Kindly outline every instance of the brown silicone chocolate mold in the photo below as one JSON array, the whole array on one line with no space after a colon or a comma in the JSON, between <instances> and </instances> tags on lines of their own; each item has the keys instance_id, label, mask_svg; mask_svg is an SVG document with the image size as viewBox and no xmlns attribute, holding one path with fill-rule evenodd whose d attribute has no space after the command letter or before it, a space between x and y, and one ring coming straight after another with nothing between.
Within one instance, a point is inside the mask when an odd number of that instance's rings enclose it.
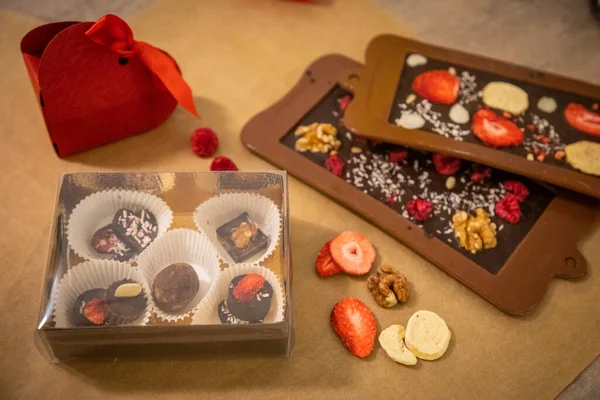
<instances>
[{"instance_id":1,"label":"brown silicone chocolate mold","mask_svg":"<svg viewBox=\"0 0 600 400\"><path fill-rule=\"evenodd\" d=\"M600 177L586 174L572 168L566 161L563 150L566 145L580 141L600 142L600 119L599 110L600 88L586 83L498 61L434 46L390 35L375 37L366 50L366 67L359 73L353 73L343 78L344 83L354 85L355 97L345 116L345 122L350 129L373 139L400 144L427 151L438 151L550 183L582 193L600 198ZM523 132L524 140L520 145L494 148L486 146L471 130L473 116L481 108L486 108L498 116L511 122ZM417 76L432 70L449 71L461 78L457 98L449 104L440 104L435 101L446 98L448 93L416 95L411 86ZM482 100L482 90L489 82L505 82L520 88L528 100L528 108L522 113L511 114L501 108L488 107ZM599 135L584 132L571 125L564 113L570 104L578 104L578 110L587 110L585 119ZM403 112L424 115L424 125L416 129L407 129L396 124ZM470 120L461 124L453 122L449 117L449 109L458 102L469 112ZM556 108L550 114L537 104L543 97L552 99ZM408 57L416 54L424 56L427 62L407 65ZM435 79L428 80L429 92L437 90ZM404 126L414 128L404 122L399 122Z\"/></svg>"},{"instance_id":2,"label":"brown silicone chocolate mold","mask_svg":"<svg viewBox=\"0 0 600 400\"><path fill-rule=\"evenodd\" d=\"M570 279L583 278L587 272L587 263L577 248L577 243L594 223L597 214L590 199L583 196L567 194L554 188L539 186L532 182L527 183L532 196L538 199L530 207L534 209L527 222L523 221L511 228L524 230L519 238L503 251L510 250L506 257L502 256L502 248L487 250L487 259L478 259L426 230L408 219L373 193L367 194L361 189L324 169L323 164L326 155L318 153L300 153L294 150L294 130L299 125L305 125L315 120L338 117L339 98L352 88L340 86L339 77L352 75L360 66L357 62L339 55L330 55L319 59L309 67L294 88L281 100L249 121L242 131L242 141L250 150L319 190L377 225L505 312L518 315L531 311L540 303L546 291L549 280L554 276ZM352 143L344 141L339 153L348 160L352 153L348 147L365 140L356 137ZM505 260L499 268L488 259L501 258ZM353 136L348 132L340 131L339 136Z\"/></svg>"}]
</instances>

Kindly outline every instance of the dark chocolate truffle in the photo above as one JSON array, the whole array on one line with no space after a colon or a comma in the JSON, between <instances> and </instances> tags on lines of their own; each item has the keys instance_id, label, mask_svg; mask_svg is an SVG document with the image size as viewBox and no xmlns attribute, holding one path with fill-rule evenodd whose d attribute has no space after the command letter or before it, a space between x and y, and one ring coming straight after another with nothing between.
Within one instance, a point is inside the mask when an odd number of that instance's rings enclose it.
<instances>
[{"instance_id":1,"label":"dark chocolate truffle","mask_svg":"<svg viewBox=\"0 0 600 400\"><path fill-rule=\"evenodd\" d=\"M137 251L142 251L158 236L158 225L155 216L147 210L143 209L138 213L127 209L120 209L115 215L113 219L112 226L114 232L118 238Z\"/></svg>"},{"instance_id":2,"label":"dark chocolate truffle","mask_svg":"<svg viewBox=\"0 0 600 400\"><path fill-rule=\"evenodd\" d=\"M135 255L131 248L122 241L118 239L113 230L111 225L108 225L96 231L92 237L91 243L95 250L97 252L101 254L108 254L113 259L120 261L125 261L130 259Z\"/></svg>"},{"instance_id":3,"label":"dark chocolate truffle","mask_svg":"<svg viewBox=\"0 0 600 400\"><path fill-rule=\"evenodd\" d=\"M220 243L236 263L243 262L256 254L266 250L268 246L268 238L257 226L251 219L246 211L234 219L226 223L217 229L217 236Z\"/></svg>"},{"instance_id":4,"label":"dark chocolate truffle","mask_svg":"<svg viewBox=\"0 0 600 400\"><path fill-rule=\"evenodd\" d=\"M106 292L104 289L96 288L82 293L76 300L73 305L71 312L73 319L74 326L99 326L105 324L106 310L106 305L105 300Z\"/></svg>"},{"instance_id":5,"label":"dark chocolate truffle","mask_svg":"<svg viewBox=\"0 0 600 400\"><path fill-rule=\"evenodd\" d=\"M254 273L253 274L241 275L234 278L231 282L229 286L227 301L226 306L230 314L236 318L241 320L255 323L263 320L270 310L273 294L273 288L261 275Z\"/></svg>"},{"instance_id":6,"label":"dark chocolate truffle","mask_svg":"<svg viewBox=\"0 0 600 400\"><path fill-rule=\"evenodd\" d=\"M199 288L199 279L194 269L189 264L183 263L176 263L170 265L158 273L153 282L152 291L155 302L158 307L167 312L175 313L185 308L198 292Z\"/></svg>"},{"instance_id":7,"label":"dark chocolate truffle","mask_svg":"<svg viewBox=\"0 0 600 400\"><path fill-rule=\"evenodd\" d=\"M145 311L147 304L147 298L141 285L133 280L129 279L125 279L112 283L106 291L107 323L111 325L120 325L132 322L139 318L141 314Z\"/></svg>"}]
</instances>

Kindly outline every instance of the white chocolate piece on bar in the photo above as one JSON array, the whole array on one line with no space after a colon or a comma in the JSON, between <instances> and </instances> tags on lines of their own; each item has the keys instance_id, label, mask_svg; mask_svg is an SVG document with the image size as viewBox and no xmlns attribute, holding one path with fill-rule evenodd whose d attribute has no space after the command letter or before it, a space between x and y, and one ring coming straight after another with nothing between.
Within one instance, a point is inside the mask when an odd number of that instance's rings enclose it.
<instances>
[{"instance_id":1,"label":"white chocolate piece on bar","mask_svg":"<svg viewBox=\"0 0 600 400\"><path fill-rule=\"evenodd\" d=\"M580 141L570 144L565 147L566 161L574 168L588 174L600 176L600 143L597 143L589 141Z\"/></svg>"},{"instance_id":2,"label":"white chocolate piece on bar","mask_svg":"<svg viewBox=\"0 0 600 400\"><path fill-rule=\"evenodd\" d=\"M550 114L554 112L557 108L557 103L555 99L551 97L545 96L543 96L538 100L537 104L537 108L543 112Z\"/></svg>"},{"instance_id":3,"label":"white chocolate piece on bar","mask_svg":"<svg viewBox=\"0 0 600 400\"><path fill-rule=\"evenodd\" d=\"M450 109L449 114L449 118L455 123L460 124L464 124L470 121L470 116L468 111L461 103L455 103Z\"/></svg>"},{"instance_id":4,"label":"white chocolate piece on bar","mask_svg":"<svg viewBox=\"0 0 600 400\"><path fill-rule=\"evenodd\" d=\"M422 128L425 124L425 120L419 115L415 113L408 111L403 111L400 119L396 119L396 124L407 129L418 129Z\"/></svg>"},{"instance_id":5,"label":"white chocolate piece on bar","mask_svg":"<svg viewBox=\"0 0 600 400\"><path fill-rule=\"evenodd\" d=\"M379 342L386 354L396 362L406 365L414 365L417 363L417 359L405 345L403 340L405 333L405 328L400 325L392 325L382 331L378 338Z\"/></svg>"},{"instance_id":6,"label":"white chocolate piece on bar","mask_svg":"<svg viewBox=\"0 0 600 400\"><path fill-rule=\"evenodd\" d=\"M487 106L509 112L510 113L516 115L520 114L527 110L529 106L529 101L527 93L519 87L506 82L495 81L487 84L483 90L483 101Z\"/></svg>"},{"instance_id":7,"label":"white chocolate piece on bar","mask_svg":"<svg viewBox=\"0 0 600 400\"><path fill-rule=\"evenodd\" d=\"M415 53L410 55L409 55L406 60L406 64L410 67L415 67L419 66L424 65L428 62L427 58L419 54Z\"/></svg>"},{"instance_id":8,"label":"white chocolate piece on bar","mask_svg":"<svg viewBox=\"0 0 600 400\"><path fill-rule=\"evenodd\" d=\"M424 310L420 310L413 314L409 320L407 326L405 340L407 346L416 357L425 360L434 360L443 356L447 349L451 338L451 333L447 325L443 319L433 312Z\"/></svg>"}]
</instances>

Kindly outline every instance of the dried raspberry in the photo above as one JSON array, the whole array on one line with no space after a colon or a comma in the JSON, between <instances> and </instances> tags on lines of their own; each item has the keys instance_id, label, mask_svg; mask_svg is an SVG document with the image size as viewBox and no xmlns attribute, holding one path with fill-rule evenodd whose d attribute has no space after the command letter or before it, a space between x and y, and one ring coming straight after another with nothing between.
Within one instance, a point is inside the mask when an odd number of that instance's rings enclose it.
<instances>
[{"instance_id":1,"label":"dried raspberry","mask_svg":"<svg viewBox=\"0 0 600 400\"><path fill-rule=\"evenodd\" d=\"M513 194L519 202L524 201L529 194L527 187L522 183L518 181L505 181L504 186L505 190Z\"/></svg>"},{"instance_id":2,"label":"dried raspberry","mask_svg":"<svg viewBox=\"0 0 600 400\"><path fill-rule=\"evenodd\" d=\"M437 171L443 175L452 175L460 169L461 165L461 160L457 158L450 156L445 155L438 153L433 153L433 162Z\"/></svg>"},{"instance_id":3,"label":"dried raspberry","mask_svg":"<svg viewBox=\"0 0 600 400\"><path fill-rule=\"evenodd\" d=\"M495 207L495 211L496 215L512 224L516 224L521 218L521 213L519 203L519 201L516 196L511 193L508 193L500 200L496 203Z\"/></svg>"},{"instance_id":4,"label":"dried raspberry","mask_svg":"<svg viewBox=\"0 0 600 400\"><path fill-rule=\"evenodd\" d=\"M219 157L214 158L212 162L211 161L210 170L213 171L237 171L238 169L234 162L232 160L227 157L223 156L219 156Z\"/></svg>"},{"instance_id":5,"label":"dried raspberry","mask_svg":"<svg viewBox=\"0 0 600 400\"><path fill-rule=\"evenodd\" d=\"M392 194L391 194L387 196L385 202L390 206L395 204L395 196Z\"/></svg>"},{"instance_id":6,"label":"dried raspberry","mask_svg":"<svg viewBox=\"0 0 600 400\"><path fill-rule=\"evenodd\" d=\"M339 107L342 112L344 112L347 108L351 101L351 100L350 96L346 96L342 98L341 98L339 102Z\"/></svg>"},{"instance_id":7,"label":"dried raspberry","mask_svg":"<svg viewBox=\"0 0 600 400\"><path fill-rule=\"evenodd\" d=\"M209 128L198 128L192 135L190 139L190 145L192 150L197 156L202 157L211 157L215 152L217 148L219 143L218 138L213 130Z\"/></svg>"},{"instance_id":8,"label":"dried raspberry","mask_svg":"<svg viewBox=\"0 0 600 400\"><path fill-rule=\"evenodd\" d=\"M535 130L535 126L533 124L530 124L526 125L526 127L529 131L534 132Z\"/></svg>"},{"instance_id":9,"label":"dried raspberry","mask_svg":"<svg viewBox=\"0 0 600 400\"><path fill-rule=\"evenodd\" d=\"M406 159L406 158L408 154L406 150L399 150L395 151L391 151L389 154L389 158L390 162L401 162Z\"/></svg>"},{"instance_id":10,"label":"dried raspberry","mask_svg":"<svg viewBox=\"0 0 600 400\"><path fill-rule=\"evenodd\" d=\"M478 182L482 182L487 178L491 177L492 172L492 168L482 165L478 164L474 164L473 166L473 170L471 174L471 181Z\"/></svg>"},{"instance_id":11,"label":"dried raspberry","mask_svg":"<svg viewBox=\"0 0 600 400\"><path fill-rule=\"evenodd\" d=\"M414 199L407 202L406 209L410 216L412 216L415 220L420 221L424 221L428 219L431 214L433 209L432 204L429 200L421 199Z\"/></svg>"},{"instance_id":12,"label":"dried raspberry","mask_svg":"<svg viewBox=\"0 0 600 400\"><path fill-rule=\"evenodd\" d=\"M344 161L336 154L331 154L325 162L325 167L330 171L336 176L341 177L343 172L344 165Z\"/></svg>"}]
</instances>

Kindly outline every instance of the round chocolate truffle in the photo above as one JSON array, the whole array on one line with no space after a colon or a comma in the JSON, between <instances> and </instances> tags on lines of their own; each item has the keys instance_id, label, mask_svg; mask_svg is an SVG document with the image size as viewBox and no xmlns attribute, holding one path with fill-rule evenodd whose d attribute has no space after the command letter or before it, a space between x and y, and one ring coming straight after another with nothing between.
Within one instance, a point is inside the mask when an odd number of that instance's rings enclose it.
<instances>
[{"instance_id":1,"label":"round chocolate truffle","mask_svg":"<svg viewBox=\"0 0 600 400\"><path fill-rule=\"evenodd\" d=\"M230 314L238 319L250 322L261 322L269 312L271 305L273 294L272 286L261 275L253 273L254 274L241 275L234 278L229 285L228 296L226 304Z\"/></svg>"},{"instance_id":2,"label":"round chocolate truffle","mask_svg":"<svg viewBox=\"0 0 600 400\"><path fill-rule=\"evenodd\" d=\"M106 292L107 320L107 324L114 325L120 325L132 322L139 318L142 313L146 310L147 302L147 298L141 285L133 280L129 279L124 279L115 282L109 286Z\"/></svg>"},{"instance_id":3,"label":"round chocolate truffle","mask_svg":"<svg viewBox=\"0 0 600 400\"><path fill-rule=\"evenodd\" d=\"M105 324L106 314L106 305L105 300L106 292L104 289L96 288L82 293L76 300L73 305L71 312L73 319L74 326L99 326Z\"/></svg>"},{"instance_id":4,"label":"round chocolate truffle","mask_svg":"<svg viewBox=\"0 0 600 400\"><path fill-rule=\"evenodd\" d=\"M152 292L156 305L163 310L170 313L175 313L185 308L188 304L195 296L199 289L199 279L193 267L186 263L176 263L170 265L158 273L153 282Z\"/></svg>"}]
</instances>

